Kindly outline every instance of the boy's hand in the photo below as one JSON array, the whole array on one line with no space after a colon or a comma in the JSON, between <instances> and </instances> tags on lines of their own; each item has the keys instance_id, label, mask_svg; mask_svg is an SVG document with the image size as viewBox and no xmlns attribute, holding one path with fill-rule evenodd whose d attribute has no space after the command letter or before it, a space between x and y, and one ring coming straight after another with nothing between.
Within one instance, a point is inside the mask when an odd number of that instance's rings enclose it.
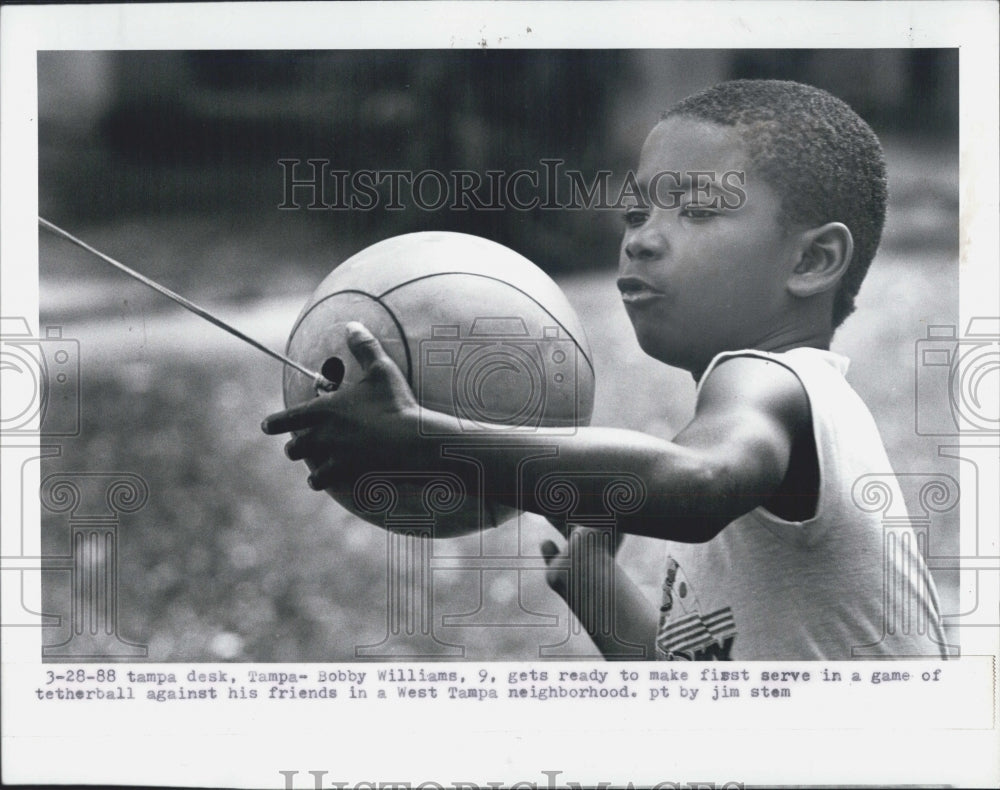
<instances>
[{"instance_id":1,"label":"boy's hand","mask_svg":"<svg viewBox=\"0 0 1000 790\"><path fill-rule=\"evenodd\" d=\"M603 531L568 525L564 525L567 536L567 548L565 553L561 553L555 542L547 540L542 543L540 549L546 564L546 581L553 590L566 600L571 609L591 633L596 627L596 623L590 621L605 607L590 607L591 599L599 600L610 593L608 582L613 579L615 562L614 555L621 540L610 542Z\"/></svg>"},{"instance_id":2,"label":"boy's hand","mask_svg":"<svg viewBox=\"0 0 1000 790\"><path fill-rule=\"evenodd\" d=\"M553 540L547 540L542 543L540 550L546 565L545 580L550 588L570 604L571 610L575 612L575 608L571 602L567 600L568 590L568 576L570 568L570 560L568 552L563 554Z\"/></svg>"},{"instance_id":3,"label":"boy's hand","mask_svg":"<svg viewBox=\"0 0 1000 790\"><path fill-rule=\"evenodd\" d=\"M314 470L307 481L311 488L321 490L329 486L343 473L355 474L362 469L373 468L399 457L401 446L413 446L418 433L419 406L402 372L386 353L377 339L360 322L347 324L348 346L362 367L363 375L360 381L342 390L320 395L312 401L268 416L260 425L266 434L300 432L285 445L285 453L290 460L306 460Z\"/></svg>"},{"instance_id":4,"label":"boy's hand","mask_svg":"<svg viewBox=\"0 0 1000 790\"><path fill-rule=\"evenodd\" d=\"M546 564L546 582L566 603L606 659L614 660L652 659L656 625L655 609L615 561L614 554L620 541L614 541L602 530L573 527L569 534L565 553L560 552L554 541L544 541L540 549Z\"/></svg>"}]
</instances>

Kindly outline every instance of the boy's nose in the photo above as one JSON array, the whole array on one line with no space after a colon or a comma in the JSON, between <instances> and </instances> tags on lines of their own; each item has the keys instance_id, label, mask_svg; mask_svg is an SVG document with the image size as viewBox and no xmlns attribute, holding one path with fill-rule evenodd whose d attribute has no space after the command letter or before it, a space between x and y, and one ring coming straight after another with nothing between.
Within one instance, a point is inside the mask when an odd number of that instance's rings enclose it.
<instances>
[{"instance_id":1,"label":"boy's nose","mask_svg":"<svg viewBox=\"0 0 1000 790\"><path fill-rule=\"evenodd\" d=\"M659 232L647 229L641 229L628 240L625 245L625 254L630 261L641 261L653 259L662 255L666 248L666 241Z\"/></svg>"}]
</instances>

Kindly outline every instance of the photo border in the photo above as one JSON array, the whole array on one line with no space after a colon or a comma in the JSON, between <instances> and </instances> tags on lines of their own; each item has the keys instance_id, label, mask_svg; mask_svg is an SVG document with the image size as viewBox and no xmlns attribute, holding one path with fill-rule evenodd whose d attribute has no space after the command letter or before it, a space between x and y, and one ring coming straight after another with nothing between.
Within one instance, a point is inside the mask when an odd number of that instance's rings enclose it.
<instances>
[{"instance_id":1,"label":"photo border","mask_svg":"<svg viewBox=\"0 0 1000 790\"><path fill-rule=\"evenodd\" d=\"M995 662L1000 649L1000 629L989 625L962 631L962 659L946 666L954 678L942 692L892 692L834 705L817 692L803 693L789 710L754 706L725 715L633 706L627 712L577 701L554 701L530 710L508 703L476 707L416 701L395 707L389 718L374 704L349 709L350 718L307 704L289 703L285 709L205 707L193 718L185 707L137 703L135 717L111 715L98 706L46 708L17 692L38 685L42 670L39 628L2 628L4 781L281 786L281 770L327 771L323 781L419 782L497 782L662 783L903 783L944 782L985 786L998 783ZM39 50L139 49L574 48L685 48L960 47L960 327L974 317L1000 315L998 212L997 6L983 2L809 3L658 3L627 0L620 3L274 3L120 6L5 6L0 13L0 157L0 257L3 261L0 315L27 315L38 333L37 135L36 54ZM963 504L962 523L1000 524L994 496ZM37 471L25 466L23 476L3 468L3 499L40 487ZM24 503L25 555L39 555L38 503ZM974 611L979 571L970 564L962 570L962 611ZM495 662L433 663L435 672L453 666L505 673L512 666ZM961 464L962 489L977 490L976 468ZM141 665L143 671L187 671L189 665ZM566 668L585 671L590 663L572 663ZM544 669L557 672L563 665L544 662Z\"/></svg>"}]
</instances>

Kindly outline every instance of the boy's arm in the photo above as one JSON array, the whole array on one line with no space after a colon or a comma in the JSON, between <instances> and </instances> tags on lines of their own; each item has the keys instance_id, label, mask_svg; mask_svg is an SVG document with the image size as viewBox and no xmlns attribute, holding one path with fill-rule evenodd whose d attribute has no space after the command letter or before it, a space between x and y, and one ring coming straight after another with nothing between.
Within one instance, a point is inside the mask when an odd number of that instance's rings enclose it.
<instances>
[{"instance_id":1,"label":"boy's arm","mask_svg":"<svg viewBox=\"0 0 1000 790\"><path fill-rule=\"evenodd\" d=\"M560 553L554 541L547 541L540 547L547 565L546 580L550 587L565 600L603 656L609 660L650 660L654 656L657 619L655 608L603 544L599 534L597 540L589 540L591 530L576 527L569 533L566 553ZM638 655L635 646L642 647Z\"/></svg>"},{"instance_id":2,"label":"boy's arm","mask_svg":"<svg viewBox=\"0 0 1000 790\"><path fill-rule=\"evenodd\" d=\"M456 417L420 409L402 374L374 337L356 323L349 332L349 345L365 371L363 380L352 388L320 397L267 418L262 426L265 432L307 431L285 445L289 459L309 458L319 465L309 483L320 490L346 472L392 467L402 458L417 467L432 468L440 457L442 444L470 441L478 446L494 445L495 452L485 454L482 473L492 497L507 505L545 514L535 492L545 475L566 471L599 473L592 479L578 475L583 510L588 499L600 505L607 476L630 474L644 482L645 502L635 512L620 516L618 526L625 532L687 542L708 541L732 520L766 501L778 488L786 474L793 438L809 424L808 401L796 376L780 364L753 357L734 357L718 365L702 385L694 419L672 442L637 432L610 428L581 428L569 436L517 433L516 448L507 429L466 433ZM557 451L521 465L526 450ZM467 481L472 491L480 484L473 469ZM515 485L510 471L520 466L520 477Z\"/></svg>"}]
</instances>

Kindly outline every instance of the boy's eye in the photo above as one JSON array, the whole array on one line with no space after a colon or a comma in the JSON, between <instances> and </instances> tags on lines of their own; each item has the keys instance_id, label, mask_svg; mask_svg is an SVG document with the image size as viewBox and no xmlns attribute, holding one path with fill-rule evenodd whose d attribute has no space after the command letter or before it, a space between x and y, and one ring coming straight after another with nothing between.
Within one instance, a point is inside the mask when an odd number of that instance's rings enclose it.
<instances>
[{"instance_id":1,"label":"boy's eye","mask_svg":"<svg viewBox=\"0 0 1000 790\"><path fill-rule=\"evenodd\" d=\"M681 216L692 219L706 219L717 216L719 213L718 206L711 204L687 204L681 208Z\"/></svg>"},{"instance_id":2,"label":"boy's eye","mask_svg":"<svg viewBox=\"0 0 1000 790\"><path fill-rule=\"evenodd\" d=\"M648 216L648 211L637 208L629 208L624 213L624 220L627 227L637 227L643 224Z\"/></svg>"}]
</instances>

